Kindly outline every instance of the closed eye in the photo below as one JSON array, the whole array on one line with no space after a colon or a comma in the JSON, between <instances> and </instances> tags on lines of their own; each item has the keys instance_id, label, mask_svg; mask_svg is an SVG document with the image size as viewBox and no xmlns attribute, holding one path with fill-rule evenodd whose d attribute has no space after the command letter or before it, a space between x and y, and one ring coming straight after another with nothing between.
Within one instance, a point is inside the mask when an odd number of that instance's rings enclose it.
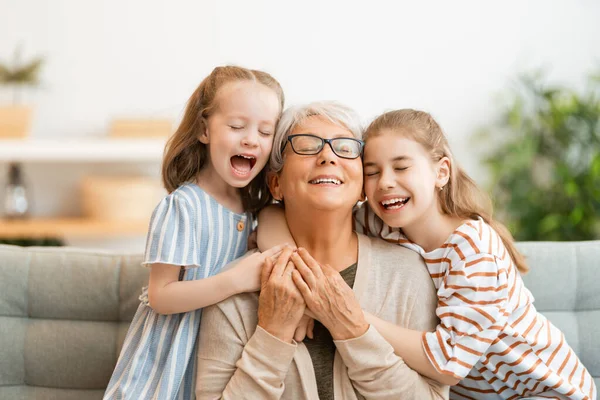
<instances>
[{"instance_id":1,"label":"closed eye","mask_svg":"<svg viewBox=\"0 0 600 400\"><path fill-rule=\"evenodd\" d=\"M403 171L408 169L408 167L404 167L400 168L395 168L396 171Z\"/></svg>"},{"instance_id":2,"label":"closed eye","mask_svg":"<svg viewBox=\"0 0 600 400\"><path fill-rule=\"evenodd\" d=\"M259 131L262 135L269 136L271 136L273 133L269 131Z\"/></svg>"},{"instance_id":3,"label":"closed eye","mask_svg":"<svg viewBox=\"0 0 600 400\"><path fill-rule=\"evenodd\" d=\"M231 125L229 125L230 128L234 130L239 130L243 129L243 126Z\"/></svg>"},{"instance_id":4,"label":"closed eye","mask_svg":"<svg viewBox=\"0 0 600 400\"><path fill-rule=\"evenodd\" d=\"M369 176L368 177L377 175L380 172L376 171L373 171L369 172L365 172L365 176Z\"/></svg>"}]
</instances>

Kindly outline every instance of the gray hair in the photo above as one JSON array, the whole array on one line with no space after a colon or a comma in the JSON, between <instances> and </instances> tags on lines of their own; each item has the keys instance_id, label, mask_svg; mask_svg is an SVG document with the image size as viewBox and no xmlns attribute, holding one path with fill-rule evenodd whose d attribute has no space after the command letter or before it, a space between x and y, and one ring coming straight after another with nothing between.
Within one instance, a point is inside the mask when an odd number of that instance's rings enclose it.
<instances>
[{"instance_id":1,"label":"gray hair","mask_svg":"<svg viewBox=\"0 0 600 400\"><path fill-rule=\"evenodd\" d=\"M290 107L284 111L278 123L273 144L270 161L270 170L277 173L282 170L284 161L283 156L283 149L291 132L308 118L314 116L320 116L328 120L337 125L349 130L354 138L358 139L362 139L363 131L363 127L358 116L353 110L346 106L336 102L330 101L325 101L321 102L315 102L304 105Z\"/></svg>"}]
</instances>

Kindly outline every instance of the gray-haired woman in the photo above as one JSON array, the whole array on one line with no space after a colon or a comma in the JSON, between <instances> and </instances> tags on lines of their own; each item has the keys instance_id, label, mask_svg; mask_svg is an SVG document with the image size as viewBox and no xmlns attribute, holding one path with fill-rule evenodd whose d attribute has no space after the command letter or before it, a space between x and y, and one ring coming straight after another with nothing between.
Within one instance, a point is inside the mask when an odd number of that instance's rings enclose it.
<instances>
[{"instance_id":1,"label":"gray-haired woman","mask_svg":"<svg viewBox=\"0 0 600 400\"><path fill-rule=\"evenodd\" d=\"M315 103L289 109L282 116L277 131L271 161L273 171L268 184L275 198L283 202L285 217L294 240L301 250L286 249L274 264L268 260L261 276L261 292L238 295L204 310L198 353L196 394L199 398L252 399L424 399L448 397L448 388L423 377L406 366L382 336L367 323L362 309L394 323L415 329L433 330L437 322L435 315L436 297L435 290L425 267L417 254L409 250L355 233L353 229L352 209L362 196L361 130L359 120L349 108L333 103ZM305 312L308 300L320 323L315 325L314 338L298 343L293 339L295 330Z\"/></svg>"}]
</instances>

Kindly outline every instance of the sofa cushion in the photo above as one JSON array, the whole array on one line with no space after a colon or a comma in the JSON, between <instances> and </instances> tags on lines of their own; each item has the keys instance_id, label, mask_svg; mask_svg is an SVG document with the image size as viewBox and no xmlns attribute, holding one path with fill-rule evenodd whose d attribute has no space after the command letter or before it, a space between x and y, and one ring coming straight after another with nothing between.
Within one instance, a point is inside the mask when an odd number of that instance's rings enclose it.
<instances>
[{"instance_id":1,"label":"sofa cushion","mask_svg":"<svg viewBox=\"0 0 600 400\"><path fill-rule=\"evenodd\" d=\"M537 310L544 315L563 331L566 339L595 380L596 386L600 389L600 288L594 276L600 271L600 241L588 241L584 242L525 242L517 243L519 250L524 254L531 269L523 278L527 287L533 294Z\"/></svg>"},{"instance_id":2,"label":"sofa cushion","mask_svg":"<svg viewBox=\"0 0 600 400\"><path fill-rule=\"evenodd\" d=\"M66 248L25 248L1 245L0 250L0 323L0 398L79 398L101 398L113 370L130 321L138 306L142 287L147 284L149 270L141 265L142 255L111 254L107 252Z\"/></svg>"}]
</instances>

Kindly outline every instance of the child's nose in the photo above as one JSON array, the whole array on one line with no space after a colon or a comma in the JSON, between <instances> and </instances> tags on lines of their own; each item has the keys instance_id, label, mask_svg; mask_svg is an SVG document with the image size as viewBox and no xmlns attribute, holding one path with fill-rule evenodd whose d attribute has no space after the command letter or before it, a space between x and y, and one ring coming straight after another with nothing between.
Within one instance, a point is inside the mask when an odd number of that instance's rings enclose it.
<instances>
[{"instance_id":1,"label":"child's nose","mask_svg":"<svg viewBox=\"0 0 600 400\"><path fill-rule=\"evenodd\" d=\"M380 190L384 190L392 188L395 186L396 182L393 174L385 170L381 172L379 183L379 188Z\"/></svg>"},{"instance_id":2,"label":"child's nose","mask_svg":"<svg viewBox=\"0 0 600 400\"><path fill-rule=\"evenodd\" d=\"M258 132L253 130L249 130L242 140L242 144L245 146L250 147L254 147L258 146Z\"/></svg>"}]
</instances>

